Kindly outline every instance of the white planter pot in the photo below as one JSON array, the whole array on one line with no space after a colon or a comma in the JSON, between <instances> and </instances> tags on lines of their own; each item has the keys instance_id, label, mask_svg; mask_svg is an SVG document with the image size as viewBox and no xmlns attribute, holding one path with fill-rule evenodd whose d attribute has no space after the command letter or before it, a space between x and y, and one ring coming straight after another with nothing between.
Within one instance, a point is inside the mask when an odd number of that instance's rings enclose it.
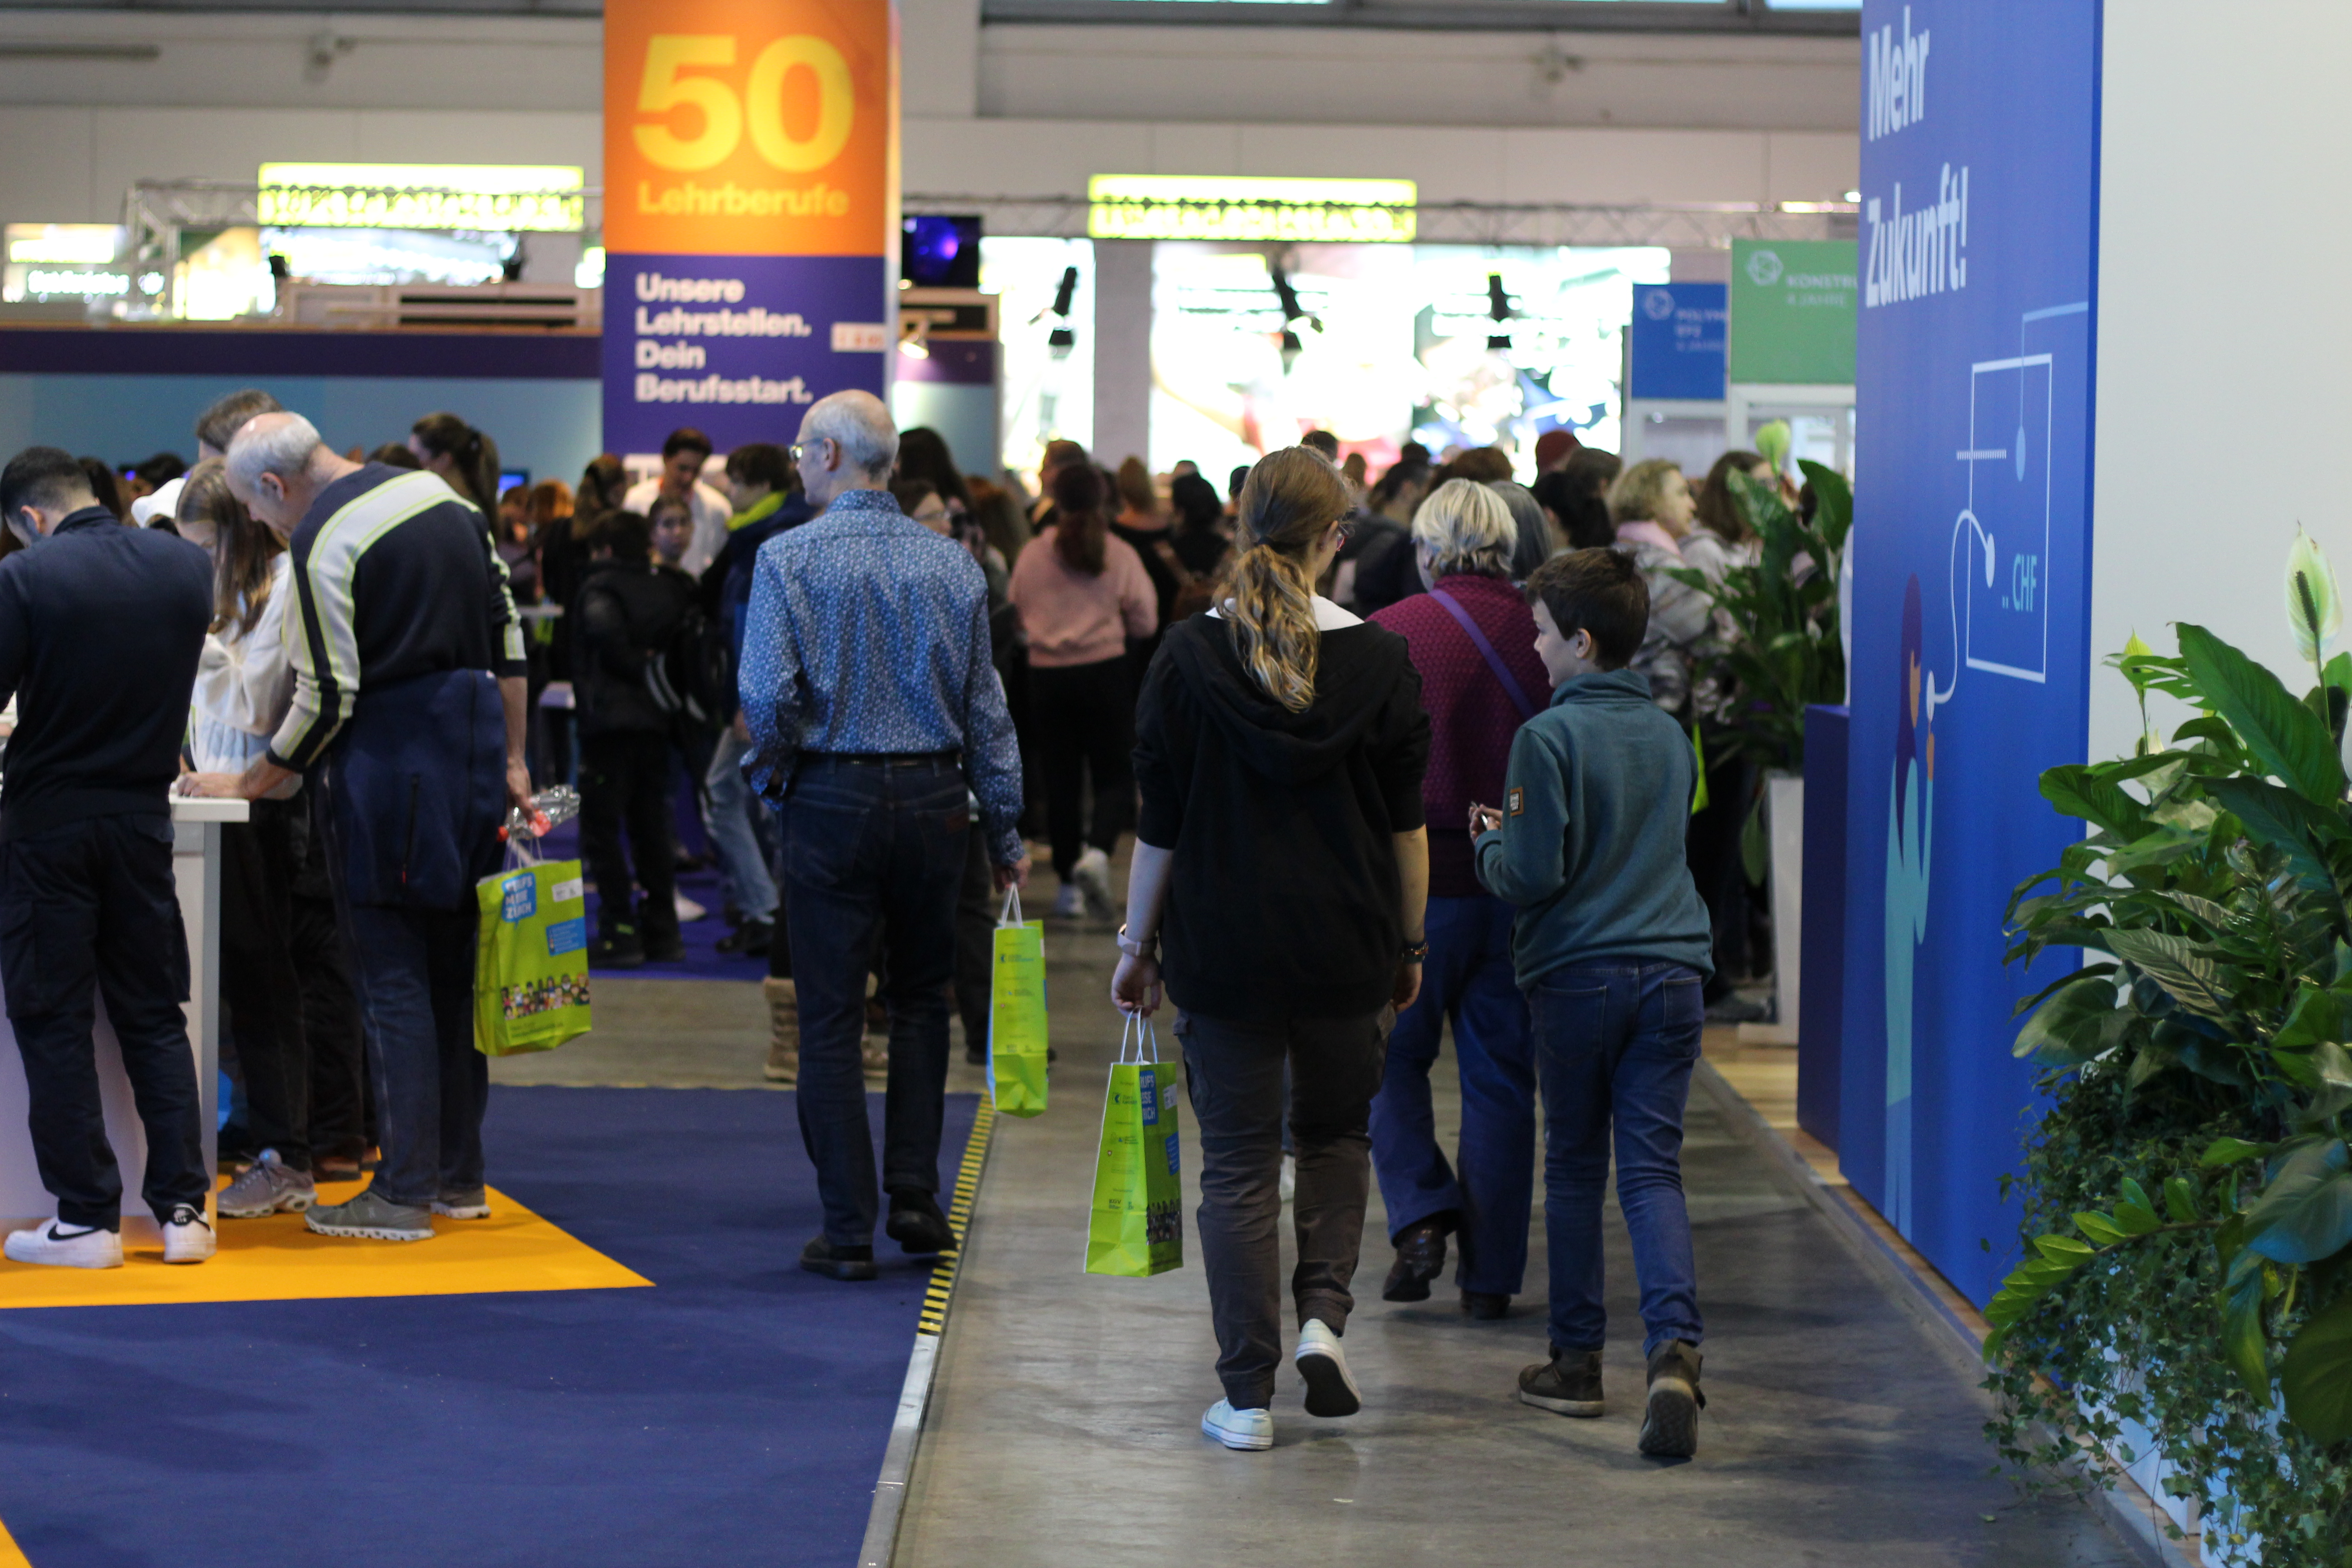
<instances>
[{"instance_id":1,"label":"white planter pot","mask_svg":"<svg viewBox=\"0 0 2352 1568\"><path fill-rule=\"evenodd\" d=\"M1765 813L1769 858L1769 887L1773 923L1777 1015L1774 1023L1739 1025L1738 1040L1748 1044L1795 1045L1798 1040L1801 966L1803 841L1803 779L1801 773L1772 772L1766 774Z\"/></svg>"}]
</instances>

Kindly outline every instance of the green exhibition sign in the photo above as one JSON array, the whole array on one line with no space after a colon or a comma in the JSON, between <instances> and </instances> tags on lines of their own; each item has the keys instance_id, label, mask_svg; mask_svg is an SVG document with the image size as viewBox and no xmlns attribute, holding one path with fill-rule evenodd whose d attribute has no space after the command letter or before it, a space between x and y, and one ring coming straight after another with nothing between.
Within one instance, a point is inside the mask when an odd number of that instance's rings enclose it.
<instances>
[{"instance_id":1,"label":"green exhibition sign","mask_svg":"<svg viewBox=\"0 0 2352 1568\"><path fill-rule=\"evenodd\" d=\"M1851 384L1855 378L1855 348L1859 298L1857 246L1855 241L1780 241L1736 239L1733 247L1729 300L1728 382L1738 384Z\"/></svg>"}]
</instances>

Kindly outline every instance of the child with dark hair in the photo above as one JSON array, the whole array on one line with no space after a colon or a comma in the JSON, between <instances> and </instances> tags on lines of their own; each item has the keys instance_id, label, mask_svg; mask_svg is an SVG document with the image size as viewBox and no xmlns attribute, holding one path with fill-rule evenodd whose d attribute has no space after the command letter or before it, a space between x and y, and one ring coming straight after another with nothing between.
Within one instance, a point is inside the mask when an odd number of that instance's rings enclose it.
<instances>
[{"instance_id":1,"label":"child with dark hair","mask_svg":"<svg viewBox=\"0 0 2352 1568\"><path fill-rule=\"evenodd\" d=\"M1488 891L1517 907L1513 954L1517 981L1529 999L1545 1121L1551 1359L1519 1374L1520 1401L1567 1415L1600 1416L1605 1321L1601 1226L1613 1125L1619 1199L1633 1245L1644 1327L1649 1394L1638 1446L1645 1455L1686 1457L1696 1452L1702 1328L1679 1159L1689 1081L1699 1050L1711 947L1709 919L1686 867L1684 840L1697 776L1689 737L1653 701L1645 677L1627 668L1647 630L1650 594L1638 564L1620 550L1584 549L1549 560L1527 582L1538 630L1535 647L1554 686L1549 706L1523 725L1510 749L1502 808L1470 806L1477 876Z\"/></svg>"}]
</instances>

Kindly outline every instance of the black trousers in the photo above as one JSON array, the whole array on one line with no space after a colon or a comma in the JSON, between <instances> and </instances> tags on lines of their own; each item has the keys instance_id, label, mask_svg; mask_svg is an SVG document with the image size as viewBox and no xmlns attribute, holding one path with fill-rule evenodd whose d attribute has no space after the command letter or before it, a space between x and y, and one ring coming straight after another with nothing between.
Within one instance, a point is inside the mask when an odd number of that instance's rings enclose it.
<instances>
[{"instance_id":1,"label":"black trousers","mask_svg":"<svg viewBox=\"0 0 2352 1568\"><path fill-rule=\"evenodd\" d=\"M172 865L173 832L167 815L94 816L0 844L0 974L27 1083L31 1137L43 1184L58 1199L58 1217L68 1225L119 1228L123 1184L106 1131L93 1041L95 998L102 994L145 1133L148 1153L142 1194L159 1217L183 1203L202 1210L214 1182L203 1158L202 1100L182 1005L188 999L189 962Z\"/></svg>"},{"instance_id":2,"label":"black trousers","mask_svg":"<svg viewBox=\"0 0 2352 1568\"><path fill-rule=\"evenodd\" d=\"M1316 1319L1343 1334L1354 1303L1349 1286L1357 1265L1370 1187L1370 1112L1385 1068L1385 1028L1391 1016L1382 1014L1346 1019L1220 1020L1180 1011L1175 1022L1202 1152L1197 1226L1220 1357L1216 1367L1228 1401L1238 1410L1268 1405L1281 1359L1280 1178L1285 1113L1297 1158L1292 1214L1297 1259L1290 1289L1298 1323Z\"/></svg>"},{"instance_id":3,"label":"black trousers","mask_svg":"<svg viewBox=\"0 0 2352 1568\"><path fill-rule=\"evenodd\" d=\"M957 906L953 991L957 1012L963 1022L967 1050L984 1048L987 1041L992 996L994 931L1000 908L984 835L976 824L969 833L965 864Z\"/></svg>"},{"instance_id":4,"label":"black trousers","mask_svg":"<svg viewBox=\"0 0 2352 1568\"><path fill-rule=\"evenodd\" d=\"M1686 858L1697 890L1709 911L1713 938L1713 978L1707 986L1710 1000L1726 996L1748 972L1748 932L1749 889L1741 857L1740 836L1755 801L1755 770L1746 759L1731 753L1727 737L1717 732L1707 734L1709 805L1691 816L1686 831Z\"/></svg>"},{"instance_id":5,"label":"black trousers","mask_svg":"<svg viewBox=\"0 0 2352 1568\"><path fill-rule=\"evenodd\" d=\"M827 1239L841 1246L868 1246L880 1207L861 1055L866 977L887 925L891 959L883 987L890 1025L881 1188L936 1193L948 1057L949 994L954 966L956 910L971 830L965 779L953 761L924 760L887 765L811 755L799 765L785 811L785 904L792 912L801 1045L796 1107L804 1144L817 1171Z\"/></svg>"},{"instance_id":6,"label":"black trousers","mask_svg":"<svg viewBox=\"0 0 2352 1568\"><path fill-rule=\"evenodd\" d=\"M1057 875L1066 879L1085 846L1114 853L1120 836L1130 829L1135 805L1131 755L1134 744L1134 692L1129 662L1123 657L1089 665L1030 670L1031 717L1044 775L1053 864ZM1092 813L1082 815L1082 768L1091 773Z\"/></svg>"},{"instance_id":7,"label":"black trousers","mask_svg":"<svg viewBox=\"0 0 2352 1568\"><path fill-rule=\"evenodd\" d=\"M295 871L291 892L289 943L300 993L301 1027L309 1055L309 1131L312 1157L361 1160L376 1142L373 1101L365 1062L364 1033L345 930L338 917L320 832L312 815L320 807L319 793L306 788L299 801L304 805L293 823Z\"/></svg>"},{"instance_id":8,"label":"black trousers","mask_svg":"<svg viewBox=\"0 0 2352 1568\"><path fill-rule=\"evenodd\" d=\"M632 858L635 864L635 880L646 892L636 922L643 932L676 932L676 846L673 826L675 766L673 747L667 734L622 731L583 738L579 778L582 854L598 890L600 927L608 937L618 924L632 923ZM625 857L620 838L625 824L630 853Z\"/></svg>"},{"instance_id":9,"label":"black trousers","mask_svg":"<svg viewBox=\"0 0 2352 1568\"><path fill-rule=\"evenodd\" d=\"M304 1034L300 986L292 949L293 896L302 806L299 801L254 801L248 823L225 825L222 838L220 982L244 1080L247 1132L255 1149L275 1149L289 1167L310 1170L310 1061Z\"/></svg>"}]
</instances>

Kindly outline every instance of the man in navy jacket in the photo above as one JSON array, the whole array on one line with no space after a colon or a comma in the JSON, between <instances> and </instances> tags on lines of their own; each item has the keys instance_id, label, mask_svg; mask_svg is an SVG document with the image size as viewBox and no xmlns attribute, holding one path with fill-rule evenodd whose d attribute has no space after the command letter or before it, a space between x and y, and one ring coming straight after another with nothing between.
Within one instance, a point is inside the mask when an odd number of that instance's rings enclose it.
<instances>
[{"instance_id":1,"label":"man in navy jacket","mask_svg":"<svg viewBox=\"0 0 2352 1568\"><path fill-rule=\"evenodd\" d=\"M200 1262L215 1250L205 1206L214 1184L203 1160L202 1099L182 1008L189 994L188 954L174 880L169 801L197 663L213 609L212 564L201 549L167 532L125 527L100 504L73 457L56 447L28 447L0 470L0 520L28 546L0 563L0 699L15 694L19 720L7 745L0 807L0 974L27 1083L32 1138L43 1184L58 1201L55 1220L7 1237L5 1256L18 1262L90 1268L120 1266L121 1179L106 1132L93 1046L94 997L102 993L145 1132L148 1157L142 1193L163 1226L166 1262Z\"/></svg>"}]
</instances>

